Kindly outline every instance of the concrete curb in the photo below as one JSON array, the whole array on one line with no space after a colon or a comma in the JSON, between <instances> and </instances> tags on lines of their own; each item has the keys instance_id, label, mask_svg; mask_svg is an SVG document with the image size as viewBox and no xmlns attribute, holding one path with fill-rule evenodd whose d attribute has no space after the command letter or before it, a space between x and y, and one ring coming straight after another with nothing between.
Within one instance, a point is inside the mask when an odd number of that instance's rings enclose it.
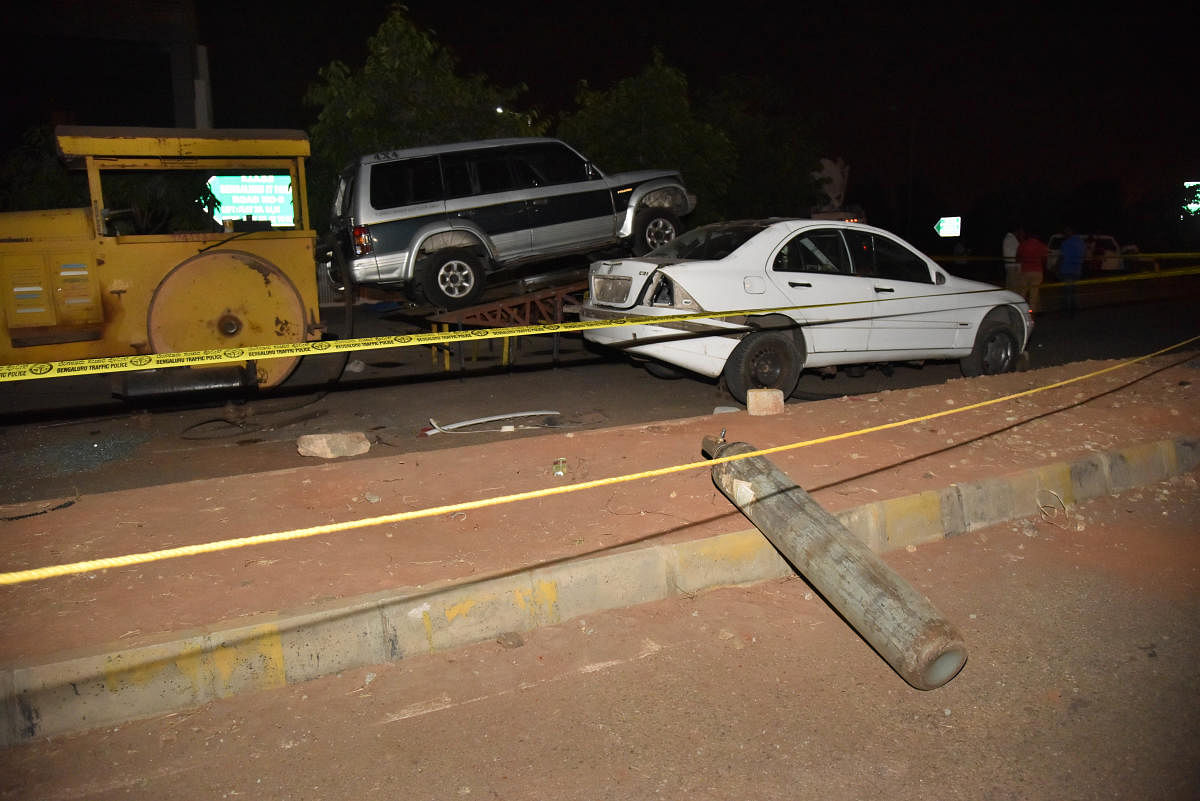
<instances>
[{"instance_id":1,"label":"concrete curb","mask_svg":"<svg viewBox=\"0 0 1200 801\"><path fill-rule=\"evenodd\" d=\"M475 581L431 588L391 590L329 605L223 623L191 631L167 633L158 640L132 647L121 643L52 656L0 669L0 746L191 708L242 692L288 685L347 669L445 650L598 612L731 585L747 584L792 575L792 569L756 529L691 541L647 547L558 563ZM1099 453L1071 462L1058 462L1003 476L881 501L843 511L836 516L877 553L942 539L1010 520L1038 515L1041 506L1059 499L1068 507L1082 500L1157 482L1200 467L1200 438L1176 438Z\"/></svg>"}]
</instances>

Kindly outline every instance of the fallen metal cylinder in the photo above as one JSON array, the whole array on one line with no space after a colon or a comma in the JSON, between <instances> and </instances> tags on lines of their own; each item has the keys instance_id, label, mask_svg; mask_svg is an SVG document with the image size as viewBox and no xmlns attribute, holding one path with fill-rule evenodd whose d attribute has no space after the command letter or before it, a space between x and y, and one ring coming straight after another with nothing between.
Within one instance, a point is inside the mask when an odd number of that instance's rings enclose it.
<instances>
[{"instance_id":1,"label":"fallen metal cylinder","mask_svg":"<svg viewBox=\"0 0 1200 801\"><path fill-rule=\"evenodd\" d=\"M138 400L159 396L184 393L193 393L197 394L235 390L246 390L256 386L254 371L241 365L201 368L177 367L127 372L119 374L114 382L113 395L126 400Z\"/></svg>"},{"instance_id":2,"label":"fallen metal cylinder","mask_svg":"<svg viewBox=\"0 0 1200 801\"><path fill-rule=\"evenodd\" d=\"M950 681L967 661L967 649L957 629L923 596L767 458L758 456L713 465L711 472L715 485L735 504L789 562L904 680L919 690L932 690ZM706 436L703 450L711 459L755 451L745 442L725 443Z\"/></svg>"}]
</instances>

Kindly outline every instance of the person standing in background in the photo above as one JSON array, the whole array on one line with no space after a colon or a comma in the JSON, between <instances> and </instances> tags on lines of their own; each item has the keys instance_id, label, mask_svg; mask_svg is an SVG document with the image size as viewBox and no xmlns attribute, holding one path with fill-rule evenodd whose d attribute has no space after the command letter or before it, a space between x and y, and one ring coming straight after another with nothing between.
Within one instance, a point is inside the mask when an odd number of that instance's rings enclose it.
<instances>
[{"instance_id":1,"label":"person standing in background","mask_svg":"<svg viewBox=\"0 0 1200 801\"><path fill-rule=\"evenodd\" d=\"M1017 257L1017 252L1021 239L1021 228L1015 228L1007 232L1003 238L1001 247L1006 289L1013 291L1018 291L1019 279L1019 267Z\"/></svg>"},{"instance_id":2,"label":"person standing in background","mask_svg":"<svg viewBox=\"0 0 1200 801\"><path fill-rule=\"evenodd\" d=\"M1082 277L1083 262L1085 255L1085 244L1083 240L1070 226L1065 226L1062 232L1062 242L1060 246L1060 255L1057 268L1059 278L1064 284L1064 297L1065 309L1070 316L1074 316L1078 308L1075 283Z\"/></svg>"},{"instance_id":3,"label":"person standing in background","mask_svg":"<svg viewBox=\"0 0 1200 801\"><path fill-rule=\"evenodd\" d=\"M1023 230L1017 230L1021 240L1015 256L1019 269L1017 290L1026 300L1035 314L1039 309L1039 291L1043 280L1045 263L1048 252L1048 246L1034 234L1026 235Z\"/></svg>"}]
</instances>

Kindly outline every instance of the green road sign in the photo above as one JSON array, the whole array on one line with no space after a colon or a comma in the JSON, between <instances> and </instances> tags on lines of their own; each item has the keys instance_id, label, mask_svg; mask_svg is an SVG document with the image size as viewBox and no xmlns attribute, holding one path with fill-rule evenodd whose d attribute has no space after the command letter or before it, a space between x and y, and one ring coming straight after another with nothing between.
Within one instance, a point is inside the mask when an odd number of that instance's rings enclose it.
<instances>
[{"instance_id":1,"label":"green road sign","mask_svg":"<svg viewBox=\"0 0 1200 801\"><path fill-rule=\"evenodd\" d=\"M219 221L251 219L270 222L273 227L291 227L295 224L292 197L291 179L289 175L219 175L211 177L208 182L210 190L222 204L215 215Z\"/></svg>"},{"instance_id":2,"label":"green road sign","mask_svg":"<svg viewBox=\"0 0 1200 801\"><path fill-rule=\"evenodd\" d=\"M934 228L940 237L946 238L959 236L961 231L961 217L957 216L940 218L935 225Z\"/></svg>"}]
</instances>

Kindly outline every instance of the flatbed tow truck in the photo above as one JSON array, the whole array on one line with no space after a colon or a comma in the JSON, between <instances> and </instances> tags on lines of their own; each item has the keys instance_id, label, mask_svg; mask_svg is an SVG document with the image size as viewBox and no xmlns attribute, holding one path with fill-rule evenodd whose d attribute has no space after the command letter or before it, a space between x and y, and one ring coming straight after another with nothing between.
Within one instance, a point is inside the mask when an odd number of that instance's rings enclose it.
<instances>
[{"instance_id":1,"label":"flatbed tow truck","mask_svg":"<svg viewBox=\"0 0 1200 801\"><path fill-rule=\"evenodd\" d=\"M87 207L0 213L0 364L16 365L304 343L332 335L321 318L322 298L336 320L336 295L319 286L318 259L327 257L310 223L305 180L309 143L304 132L285 130L199 130L60 126L54 133L63 162L86 173L89 201ZM508 282L496 285L483 304L452 311L414 307L406 317L438 330L561 322L586 290L586 263L533 276L514 274ZM186 366L113 373L113 394L127 399L186 391L272 391L292 376L303 357L291 356L215 366ZM270 176L293 212L290 219L227 218L206 189L215 176L261 182ZM353 337L351 307L361 293L354 289L340 294L346 317L336 336ZM319 368L300 371L294 380L330 379L331 368L316 355ZM450 348L433 346L433 366L450 369ZM509 340L505 338L503 364L509 364Z\"/></svg>"}]
</instances>

